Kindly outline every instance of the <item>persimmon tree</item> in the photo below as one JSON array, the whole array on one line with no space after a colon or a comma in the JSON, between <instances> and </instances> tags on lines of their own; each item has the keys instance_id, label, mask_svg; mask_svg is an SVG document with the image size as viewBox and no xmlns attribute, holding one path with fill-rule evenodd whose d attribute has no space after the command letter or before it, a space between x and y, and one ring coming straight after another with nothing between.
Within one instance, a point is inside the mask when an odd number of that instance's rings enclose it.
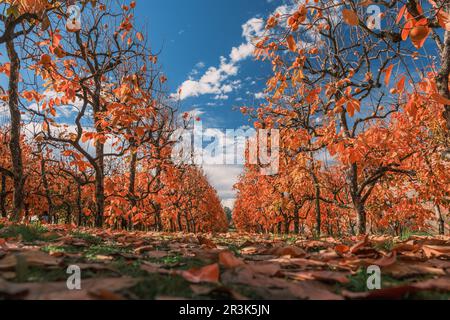
<instances>
[{"instance_id":1,"label":"persimmon tree","mask_svg":"<svg viewBox=\"0 0 450 320\"><path fill-rule=\"evenodd\" d=\"M19 86L20 80L21 62L17 47L18 47L17 41L25 41L25 39L35 28L39 26L43 29L48 28L48 19L47 14L58 1L38 0L5 0L0 6L0 21L2 25L0 28L0 44L5 44L9 62L2 68L9 78L7 94L4 100L8 102L11 124L10 129L9 144L12 165L10 169L2 168L2 176L6 175L13 179L14 183L14 206L13 219L18 220L22 212L24 201L24 186L26 178L24 174L22 157L21 142L21 114L19 101L20 99L20 90Z\"/></svg>"},{"instance_id":2,"label":"persimmon tree","mask_svg":"<svg viewBox=\"0 0 450 320\"><path fill-rule=\"evenodd\" d=\"M16 20L20 13L26 15L16 26L25 27L25 20L30 26L21 33L15 34L16 39L27 36L20 62L25 66L14 82L22 81L22 87L16 87L18 110L26 114L27 125L19 120L19 133L26 130L26 134L18 135L22 176L27 177L19 189L14 183L14 162L17 156L3 145L1 162L2 184L0 196L2 216L6 216L14 207L11 195L22 194L20 204L25 212L14 214L17 220L29 221L32 216L48 215L52 223L64 222L97 227L107 225L116 228L148 230L213 231L224 231L228 225L217 195L199 168L172 163L173 132L185 121L178 121L177 111L164 86L167 80L157 63L157 56L153 54L145 36L134 27L135 1L125 4L114 1L80 1L81 22L68 20L67 8L74 1L11 1L5 6L10 8L5 17ZM0 72L10 75L10 63L0 67ZM5 142L13 135L2 128L2 137ZM7 95L2 97L3 101L9 102ZM39 21L41 28L34 27Z\"/></svg>"},{"instance_id":3,"label":"persimmon tree","mask_svg":"<svg viewBox=\"0 0 450 320\"><path fill-rule=\"evenodd\" d=\"M293 158L300 153L312 155L312 160L320 154L329 153L346 177L340 190L348 195L336 201L336 193L330 194L331 198L317 197L322 202L344 208L353 207L357 220L357 231L361 234L367 233L368 202L380 183L390 189L389 182L398 178L417 179L417 170L423 163L418 162L422 155L416 146L419 139L424 139L432 144L424 135L415 135L416 131L410 128L416 127L438 140L440 136L445 137L431 149L435 154L447 144L444 121L433 124L423 120L433 114L423 117L425 105L431 103L437 107L431 109L435 117L447 108L448 97L442 89L442 76L436 77L436 82L425 75L429 72L435 75L446 70L446 42L448 38L447 9L444 2L429 4L427 14L417 1L408 1L404 7L400 2L380 3L386 10L382 17L383 25L382 30L377 30L363 20L364 6L359 6L357 1L301 1L298 6L287 12L277 12L268 19L265 33L256 45L256 57L270 61L274 75L268 80L266 92L268 96L264 105L253 112L257 128L277 128L285 135L293 135L282 130L293 130L296 141L285 147ZM421 49L429 38L437 44L439 57L442 61L441 69L434 68ZM398 113L405 116L410 126L395 126ZM413 70L417 60L425 63L426 74ZM428 81L420 87L421 81ZM406 25L401 22L404 17Z\"/></svg>"},{"instance_id":4,"label":"persimmon tree","mask_svg":"<svg viewBox=\"0 0 450 320\"><path fill-rule=\"evenodd\" d=\"M45 82L49 83L46 93L56 93L53 97L46 99L31 92L28 96L31 101L39 99L40 110L33 112L43 118L43 131L46 140L71 146L73 151L80 154L83 158L77 164L83 169L91 168L95 174L95 198L96 204L95 217L97 226L101 226L103 222L105 206L105 158L123 156L130 145L119 136L114 135L114 129L108 129L111 120L114 126L117 119L109 117L115 109L124 106L111 99L109 94L122 86L116 72L124 62L144 53L141 43L141 35L133 29L133 6L121 6L113 2L102 3L92 2L82 7L83 27L79 30L66 29L61 25L64 21L57 19L46 39L40 42L43 52L36 57L37 63L35 69ZM74 124L75 130L65 133L57 132L59 125L53 120L57 114L56 106L71 105L76 112ZM110 150L105 150L105 146L110 138L112 144ZM95 148L95 154L88 151L91 144ZM86 130L86 125L91 126L92 130ZM119 92L124 97L128 92ZM67 149L67 153L73 152Z\"/></svg>"}]
</instances>

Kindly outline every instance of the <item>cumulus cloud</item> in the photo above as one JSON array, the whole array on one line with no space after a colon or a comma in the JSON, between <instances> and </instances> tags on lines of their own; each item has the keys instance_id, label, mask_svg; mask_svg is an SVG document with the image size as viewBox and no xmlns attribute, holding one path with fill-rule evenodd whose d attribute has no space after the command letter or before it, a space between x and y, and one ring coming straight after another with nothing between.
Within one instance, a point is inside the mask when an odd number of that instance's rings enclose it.
<instances>
[{"instance_id":1,"label":"cumulus cloud","mask_svg":"<svg viewBox=\"0 0 450 320\"><path fill-rule=\"evenodd\" d=\"M263 92L257 92L259 93L255 93L255 95L254 95L256 99L264 99L267 95Z\"/></svg>"},{"instance_id":2,"label":"cumulus cloud","mask_svg":"<svg viewBox=\"0 0 450 320\"><path fill-rule=\"evenodd\" d=\"M254 49L253 39L260 37L264 31L264 19L254 17L250 19L242 25L242 37L246 40L238 46L232 48L228 58L224 57L220 57L220 63L218 67L209 67L200 78L194 80L194 76L198 75L200 69L205 67L204 63L198 63L190 74L189 79L183 82L179 88L179 98L182 100L192 97L196 97L209 94L215 96L215 98L221 97L224 98L229 93L238 88L237 82L229 82L229 78L237 75L239 70L238 63L252 56Z\"/></svg>"},{"instance_id":3,"label":"cumulus cloud","mask_svg":"<svg viewBox=\"0 0 450 320\"><path fill-rule=\"evenodd\" d=\"M225 57L220 57L221 62L218 67L209 67L202 76L197 80L191 77L182 84L180 88L180 99L183 100L192 97L196 97L207 94L222 95L231 92L233 88L232 84L224 82L230 77L235 76L238 72L238 67L230 61L229 63Z\"/></svg>"},{"instance_id":4,"label":"cumulus cloud","mask_svg":"<svg viewBox=\"0 0 450 320\"><path fill-rule=\"evenodd\" d=\"M241 175L243 168L242 166L234 166L212 165L204 165L203 168L208 180L211 184L217 191L223 205L233 209L236 197L236 191L232 188L238 181L240 175Z\"/></svg>"}]
</instances>

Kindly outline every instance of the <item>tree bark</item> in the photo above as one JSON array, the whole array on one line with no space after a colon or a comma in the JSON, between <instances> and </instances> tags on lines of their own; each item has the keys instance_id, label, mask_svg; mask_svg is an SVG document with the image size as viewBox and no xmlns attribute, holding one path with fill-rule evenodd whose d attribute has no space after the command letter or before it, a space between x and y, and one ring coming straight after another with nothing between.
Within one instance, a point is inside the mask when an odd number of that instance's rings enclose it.
<instances>
[{"instance_id":1,"label":"tree bark","mask_svg":"<svg viewBox=\"0 0 450 320\"><path fill-rule=\"evenodd\" d=\"M319 181L316 174L312 171L311 176L313 180L315 193L314 203L315 203L316 223L316 230L315 230L317 237L321 237L321 226L322 228L321 221L321 214L320 201L321 193ZM313 169L314 171L314 166Z\"/></svg>"},{"instance_id":2,"label":"tree bark","mask_svg":"<svg viewBox=\"0 0 450 320\"><path fill-rule=\"evenodd\" d=\"M366 228L367 221L365 207L361 200L358 196L354 201L354 206L356 211L357 217L357 222L358 234L361 235L365 235L367 232L367 226Z\"/></svg>"},{"instance_id":3,"label":"tree bark","mask_svg":"<svg viewBox=\"0 0 450 320\"><path fill-rule=\"evenodd\" d=\"M300 220L299 213L299 209L297 208L295 208L294 217L294 232L297 236L300 232L300 223L299 218Z\"/></svg>"},{"instance_id":4,"label":"tree bark","mask_svg":"<svg viewBox=\"0 0 450 320\"><path fill-rule=\"evenodd\" d=\"M437 79L437 86L440 94L445 98L450 99L449 81L450 71L450 31L445 31L444 36L443 49L441 53L441 68L438 74ZM446 121L447 131L447 138L450 139L450 105L445 105L445 109L443 115ZM450 3L443 6L443 10L448 13L450 13ZM450 159L450 146L446 145L447 149L445 155L447 159Z\"/></svg>"},{"instance_id":5,"label":"tree bark","mask_svg":"<svg viewBox=\"0 0 450 320\"><path fill-rule=\"evenodd\" d=\"M438 223L439 235L445 235L445 221L443 216L439 205L437 205L435 206L436 214L438 219Z\"/></svg>"},{"instance_id":6,"label":"tree bark","mask_svg":"<svg viewBox=\"0 0 450 320\"><path fill-rule=\"evenodd\" d=\"M77 198L76 202L78 217L78 226L81 226L83 221L82 203L82 198L81 200L82 193L82 189L80 184L78 182L77 187Z\"/></svg>"},{"instance_id":7,"label":"tree bark","mask_svg":"<svg viewBox=\"0 0 450 320\"><path fill-rule=\"evenodd\" d=\"M9 101L9 107L11 120L10 147L13 177L14 190L13 197L13 207L12 220L17 221L20 219L24 206L24 185L25 181L23 171L23 167L22 152L20 143L21 139L21 115L19 107L19 90L18 85L20 78L20 60L14 45L14 41L9 39L6 43L7 51L10 62L9 93L8 91Z\"/></svg>"},{"instance_id":8,"label":"tree bark","mask_svg":"<svg viewBox=\"0 0 450 320\"><path fill-rule=\"evenodd\" d=\"M7 217L6 204L6 194L7 196L6 187L6 176L7 175L3 174L1 176L1 180L0 199L0 210L1 216L5 218Z\"/></svg>"},{"instance_id":9,"label":"tree bark","mask_svg":"<svg viewBox=\"0 0 450 320\"><path fill-rule=\"evenodd\" d=\"M41 175L42 183L44 188L46 199L48 206L48 214L50 218L51 219L48 220L53 221L54 208L50 190L46 172L46 162L44 158L43 152L41 144L39 144L38 147L38 151L41 158L40 161L41 171Z\"/></svg>"}]
</instances>

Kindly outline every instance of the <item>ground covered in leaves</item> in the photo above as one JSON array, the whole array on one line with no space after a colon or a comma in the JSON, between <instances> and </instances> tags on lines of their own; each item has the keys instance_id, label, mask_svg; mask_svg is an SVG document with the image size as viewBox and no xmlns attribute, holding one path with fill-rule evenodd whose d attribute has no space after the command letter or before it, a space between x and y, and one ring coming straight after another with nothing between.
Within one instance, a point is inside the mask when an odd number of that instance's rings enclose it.
<instances>
[{"instance_id":1,"label":"ground covered in leaves","mask_svg":"<svg viewBox=\"0 0 450 320\"><path fill-rule=\"evenodd\" d=\"M338 240L330 238L308 240L296 237L276 237L272 235L250 235L234 233L211 235L133 232L85 229L74 229L62 226L20 225L0 225L0 299L238 299L446 299L450 298L450 238L412 235L400 238L382 236L356 237ZM378 265L382 272L382 289L373 291L367 290L367 268L371 265ZM67 290L67 267L77 265L81 270L81 290Z\"/></svg>"}]
</instances>

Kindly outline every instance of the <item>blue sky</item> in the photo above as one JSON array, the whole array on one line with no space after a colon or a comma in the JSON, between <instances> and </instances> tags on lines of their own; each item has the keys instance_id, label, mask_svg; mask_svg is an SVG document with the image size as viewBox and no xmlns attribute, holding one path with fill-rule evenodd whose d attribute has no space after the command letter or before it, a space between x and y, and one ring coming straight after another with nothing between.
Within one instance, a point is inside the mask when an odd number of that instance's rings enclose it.
<instances>
[{"instance_id":1,"label":"blue sky","mask_svg":"<svg viewBox=\"0 0 450 320\"><path fill-rule=\"evenodd\" d=\"M194 0L190 1L170 0L168 1L144 1L138 2L137 13L138 24L145 25L151 41L152 49L156 51L162 50L160 57L164 72L168 75L170 88L174 93L189 78L198 81L210 67L220 68L221 57L226 58L229 63L231 50L247 42L243 34L243 25L252 18L264 16L273 11L276 5L265 0ZM248 57L232 65L237 68L237 74L231 76L220 85L231 85L233 90L228 92L231 88L225 87L222 94L203 94L199 92L197 97L191 97L184 99L182 104L183 110L200 109L204 112L202 118L207 124L227 128L233 128L249 122L237 111L232 111L233 107L255 102L254 97L255 93L262 91L268 73L263 64L252 61L252 57Z\"/></svg>"},{"instance_id":2,"label":"blue sky","mask_svg":"<svg viewBox=\"0 0 450 320\"><path fill-rule=\"evenodd\" d=\"M200 115L204 127L222 129L236 129L249 123L248 119L240 113L239 106L254 106L262 102L261 95L270 72L269 66L263 63L254 61L251 54L253 49L249 42L249 37L256 34L262 25L261 18L265 18L279 6L292 1L254 0L192 0L188 1L176 0L164 1L138 1L136 13L137 23L143 26L149 35L152 50L161 52L159 60L169 80L168 84L171 92L176 92L182 87L182 111L196 110ZM211 165L203 167L210 181L217 190L224 204L231 206L235 197L232 187L242 170L242 166L228 166Z\"/></svg>"}]
</instances>

